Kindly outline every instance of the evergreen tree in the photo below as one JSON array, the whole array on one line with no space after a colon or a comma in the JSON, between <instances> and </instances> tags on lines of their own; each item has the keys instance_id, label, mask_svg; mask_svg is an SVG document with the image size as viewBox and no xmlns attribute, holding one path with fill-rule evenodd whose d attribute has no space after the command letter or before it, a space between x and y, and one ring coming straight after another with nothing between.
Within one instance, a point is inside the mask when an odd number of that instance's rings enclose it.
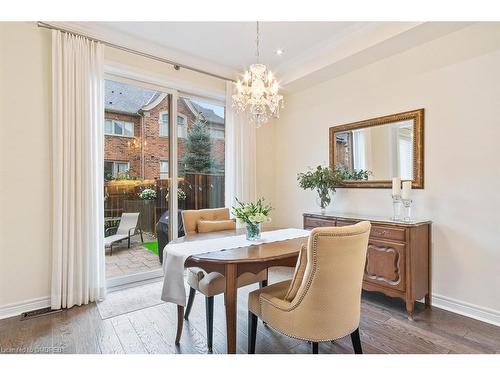
<instances>
[{"instance_id":1,"label":"evergreen tree","mask_svg":"<svg viewBox=\"0 0 500 375\"><path fill-rule=\"evenodd\" d=\"M210 171L215 165L213 158L211 156L211 152L212 144L208 130L205 124L198 118L196 118L195 122L188 131L185 147L185 154L182 160L182 163L187 173L188 172L205 173Z\"/></svg>"}]
</instances>

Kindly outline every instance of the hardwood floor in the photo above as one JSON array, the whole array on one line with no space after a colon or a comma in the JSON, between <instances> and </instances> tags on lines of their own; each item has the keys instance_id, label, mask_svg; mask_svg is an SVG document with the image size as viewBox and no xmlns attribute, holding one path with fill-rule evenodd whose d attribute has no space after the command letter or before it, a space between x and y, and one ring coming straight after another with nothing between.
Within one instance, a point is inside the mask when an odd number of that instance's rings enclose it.
<instances>
[{"instance_id":1,"label":"hardwood floor","mask_svg":"<svg viewBox=\"0 0 500 375\"><path fill-rule=\"evenodd\" d=\"M54 314L23 321L16 317L0 321L0 353L206 353L204 297L197 294L189 321L185 322L183 335L179 347L174 344L176 329L176 307L171 304L161 304L102 320L95 304L75 308ZM360 332L364 353L500 353L500 328L436 308L426 309L420 303L416 305L415 321L408 321L402 301L371 293L363 293ZM256 353L311 353L311 347L305 342L287 337L258 323ZM247 292L254 289L256 285L240 289L238 293L237 353L247 353ZM225 321L223 297L218 295L215 299L213 353L225 353ZM331 343L319 344L319 353L353 353L350 336ZM286 278L288 271L278 270L271 273L271 283ZM132 295L137 291L132 288L126 292Z\"/></svg>"}]
</instances>

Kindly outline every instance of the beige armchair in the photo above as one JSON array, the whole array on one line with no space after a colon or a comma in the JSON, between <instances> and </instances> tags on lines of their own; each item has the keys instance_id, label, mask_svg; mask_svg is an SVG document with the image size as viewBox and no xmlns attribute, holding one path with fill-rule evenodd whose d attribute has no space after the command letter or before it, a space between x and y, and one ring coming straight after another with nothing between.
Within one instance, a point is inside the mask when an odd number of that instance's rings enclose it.
<instances>
[{"instance_id":1,"label":"beige armchair","mask_svg":"<svg viewBox=\"0 0 500 375\"><path fill-rule=\"evenodd\" d=\"M307 245L302 248L292 280L281 282L254 291L249 294L248 353L255 353L256 331L258 318L285 335L312 342L313 353L318 353L318 343L337 339L350 334L356 355L362 353L359 331L361 291L368 241L371 225L366 221L350 226L317 228L312 230Z\"/></svg>"},{"instance_id":2,"label":"beige armchair","mask_svg":"<svg viewBox=\"0 0 500 375\"><path fill-rule=\"evenodd\" d=\"M205 295L206 309L207 341L209 351L212 351L213 337L213 322L214 296L225 292L225 280L224 276L217 272L207 273L201 269L196 267L188 268L188 278L187 280L190 290L184 318L188 320L195 296L197 291ZM213 232L236 229L236 223L234 219L230 219L229 208L217 208L219 209L185 210L182 213L182 217L184 228L186 235ZM259 282L261 287L267 286L268 273L266 269L257 274L245 273L240 276L237 281L238 288L240 287Z\"/></svg>"}]
</instances>

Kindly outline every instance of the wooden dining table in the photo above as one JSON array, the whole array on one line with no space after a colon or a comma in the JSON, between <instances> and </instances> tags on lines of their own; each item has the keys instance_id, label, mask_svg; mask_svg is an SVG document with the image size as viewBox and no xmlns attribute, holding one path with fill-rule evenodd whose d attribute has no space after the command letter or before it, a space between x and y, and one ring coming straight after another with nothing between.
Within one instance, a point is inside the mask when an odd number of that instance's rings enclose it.
<instances>
[{"instance_id":1,"label":"wooden dining table","mask_svg":"<svg viewBox=\"0 0 500 375\"><path fill-rule=\"evenodd\" d=\"M308 236L280 241L267 243L256 243L250 246L222 250L190 256L185 262L185 267L199 267L208 273L217 272L224 275L226 284L224 296L225 300L227 346L227 353L231 354L236 352L236 338L237 332L236 328L237 306L237 278L241 275L248 272L256 274L264 269L277 266L286 266L295 267L301 246L307 242ZM171 244L233 236L244 234L244 230L238 229L236 230L224 231L200 234L190 234L170 242ZM183 329L184 311L184 306L177 305L178 323L175 343L179 344ZM269 228L266 230L275 230L280 228Z\"/></svg>"}]
</instances>

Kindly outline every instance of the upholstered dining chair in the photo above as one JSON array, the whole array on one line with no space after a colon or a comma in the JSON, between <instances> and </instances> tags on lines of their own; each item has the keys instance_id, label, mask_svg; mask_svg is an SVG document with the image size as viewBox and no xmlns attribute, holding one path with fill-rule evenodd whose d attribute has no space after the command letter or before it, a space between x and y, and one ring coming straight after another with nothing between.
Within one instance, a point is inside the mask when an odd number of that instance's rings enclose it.
<instances>
[{"instance_id":1,"label":"upholstered dining chair","mask_svg":"<svg viewBox=\"0 0 500 375\"><path fill-rule=\"evenodd\" d=\"M312 230L307 244L302 247L292 280L280 282L254 291L249 294L248 309L248 353L255 353L257 323L259 318L269 326L288 336L312 342L312 352L317 355L319 342L332 341L350 334L355 354L362 354L362 349L359 334L361 291L369 235L371 226L366 220L351 226L317 228Z\"/></svg>"},{"instance_id":2,"label":"upholstered dining chair","mask_svg":"<svg viewBox=\"0 0 500 375\"><path fill-rule=\"evenodd\" d=\"M195 296L197 291L205 296L207 338L208 350L212 352L213 338L213 324L214 296L225 292L225 279L222 274L215 272L207 273L201 269L196 267L188 268L188 276L187 280L190 290L184 318L188 320ZM217 232L227 230L233 230L237 227L234 219L230 219L229 208L216 208L218 209L184 210L182 213L182 219L186 235L201 233ZM242 287L250 284L259 282L261 287L267 286L268 273L266 269L257 274L245 273L238 277L237 286Z\"/></svg>"}]
</instances>

